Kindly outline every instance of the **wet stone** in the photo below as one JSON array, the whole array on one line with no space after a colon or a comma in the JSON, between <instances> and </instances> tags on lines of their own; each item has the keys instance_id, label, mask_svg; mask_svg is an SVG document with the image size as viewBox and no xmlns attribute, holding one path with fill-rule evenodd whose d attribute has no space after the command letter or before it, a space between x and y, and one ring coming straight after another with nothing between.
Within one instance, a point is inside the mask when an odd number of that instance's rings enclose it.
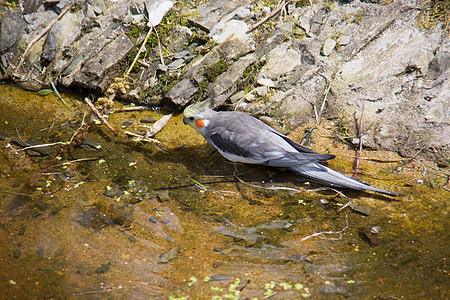
<instances>
[{"instance_id":1,"label":"wet stone","mask_svg":"<svg viewBox=\"0 0 450 300\"><path fill-rule=\"evenodd\" d=\"M26 226L22 226L19 230L18 235L24 235L27 228Z\"/></svg>"},{"instance_id":2,"label":"wet stone","mask_svg":"<svg viewBox=\"0 0 450 300\"><path fill-rule=\"evenodd\" d=\"M4 140L8 137L6 133L2 132L0 132L0 140Z\"/></svg>"},{"instance_id":3,"label":"wet stone","mask_svg":"<svg viewBox=\"0 0 450 300\"><path fill-rule=\"evenodd\" d=\"M44 248L41 247L37 249L36 252L37 254L45 258L45 252Z\"/></svg>"},{"instance_id":4,"label":"wet stone","mask_svg":"<svg viewBox=\"0 0 450 300\"><path fill-rule=\"evenodd\" d=\"M132 120L128 120L126 121L123 123L122 123L121 127L123 128L127 128L133 124L135 122Z\"/></svg>"},{"instance_id":5,"label":"wet stone","mask_svg":"<svg viewBox=\"0 0 450 300\"><path fill-rule=\"evenodd\" d=\"M111 266L111 262L110 262L103 264L96 269L95 272L98 274L103 274L109 271L109 270Z\"/></svg>"},{"instance_id":6,"label":"wet stone","mask_svg":"<svg viewBox=\"0 0 450 300\"><path fill-rule=\"evenodd\" d=\"M156 224L158 223L158 221L154 216L150 216L149 219L149 220L151 223Z\"/></svg>"},{"instance_id":7,"label":"wet stone","mask_svg":"<svg viewBox=\"0 0 450 300\"><path fill-rule=\"evenodd\" d=\"M152 118L143 118L139 121L142 123L155 123L156 121L156 119Z\"/></svg>"},{"instance_id":8,"label":"wet stone","mask_svg":"<svg viewBox=\"0 0 450 300\"><path fill-rule=\"evenodd\" d=\"M99 150L103 147L100 144L92 139L86 137L85 139L84 137L83 143L81 145L82 148L85 149L89 149L94 150L92 149Z\"/></svg>"},{"instance_id":9,"label":"wet stone","mask_svg":"<svg viewBox=\"0 0 450 300\"><path fill-rule=\"evenodd\" d=\"M351 201L349 205L350 208L354 211L362 214L368 216L371 214L371 208L369 207L360 206L359 204L354 201Z\"/></svg>"},{"instance_id":10,"label":"wet stone","mask_svg":"<svg viewBox=\"0 0 450 300\"><path fill-rule=\"evenodd\" d=\"M170 200L170 195L168 190L163 190L165 191L161 191L157 192L157 197L160 202L165 202Z\"/></svg>"},{"instance_id":11,"label":"wet stone","mask_svg":"<svg viewBox=\"0 0 450 300\"><path fill-rule=\"evenodd\" d=\"M124 192L118 187L120 186L115 185L113 187L109 186L107 187L105 192L104 193L105 196L112 198L114 198L123 194Z\"/></svg>"},{"instance_id":12,"label":"wet stone","mask_svg":"<svg viewBox=\"0 0 450 300\"><path fill-rule=\"evenodd\" d=\"M231 276L224 274L216 274L211 276L209 281L211 282L214 281L222 281L231 280Z\"/></svg>"},{"instance_id":13,"label":"wet stone","mask_svg":"<svg viewBox=\"0 0 450 300\"><path fill-rule=\"evenodd\" d=\"M369 246L375 247L379 245L380 243L378 236L378 233L373 233L373 227L365 227L362 231L363 238L371 245Z\"/></svg>"},{"instance_id":14,"label":"wet stone","mask_svg":"<svg viewBox=\"0 0 450 300\"><path fill-rule=\"evenodd\" d=\"M21 250L17 249L15 251L14 249L13 256L14 254L14 258L19 258L21 256L22 252Z\"/></svg>"},{"instance_id":15,"label":"wet stone","mask_svg":"<svg viewBox=\"0 0 450 300\"><path fill-rule=\"evenodd\" d=\"M180 246L175 246L160 256L160 259L158 263L163 264L164 264L178 257L178 255L180 251Z\"/></svg>"},{"instance_id":16,"label":"wet stone","mask_svg":"<svg viewBox=\"0 0 450 300\"><path fill-rule=\"evenodd\" d=\"M324 294L341 294L347 292L347 288L343 287L336 286L332 284L326 284L319 288L319 293Z\"/></svg>"}]
</instances>

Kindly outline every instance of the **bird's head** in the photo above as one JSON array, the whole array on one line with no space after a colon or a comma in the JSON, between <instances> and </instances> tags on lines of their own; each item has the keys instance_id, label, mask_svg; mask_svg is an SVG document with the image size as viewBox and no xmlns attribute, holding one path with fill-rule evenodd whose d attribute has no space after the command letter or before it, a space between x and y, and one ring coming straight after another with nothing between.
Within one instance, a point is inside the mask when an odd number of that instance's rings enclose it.
<instances>
[{"instance_id":1,"label":"bird's head","mask_svg":"<svg viewBox=\"0 0 450 300\"><path fill-rule=\"evenodd\" d=\"M202 130L203 128L207 126L210 120L211 113L215 112L209 108L209 101L203 101L196 103L192 104L185 109L183 113L183 120L184 124L189 125L198 131Z\"/></svg>"}]
</instances>

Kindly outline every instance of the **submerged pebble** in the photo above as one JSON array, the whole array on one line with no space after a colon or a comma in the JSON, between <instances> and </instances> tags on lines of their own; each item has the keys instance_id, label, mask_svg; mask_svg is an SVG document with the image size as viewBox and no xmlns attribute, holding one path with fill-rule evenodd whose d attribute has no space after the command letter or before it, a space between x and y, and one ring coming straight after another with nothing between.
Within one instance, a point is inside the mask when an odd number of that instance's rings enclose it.
<instances>
[{"instance_id":1,"label":"submerged pebble","mask_svg":"<svg viewBox=\"0 0 450 300\"><path fill-rule=\"evenodd\" d=\"M163 264L164 264L178 257L178 255L180 251L180 247L181 246L177 245L161 255L159 260L158 263Z\"/></svg>"}]
</instances>

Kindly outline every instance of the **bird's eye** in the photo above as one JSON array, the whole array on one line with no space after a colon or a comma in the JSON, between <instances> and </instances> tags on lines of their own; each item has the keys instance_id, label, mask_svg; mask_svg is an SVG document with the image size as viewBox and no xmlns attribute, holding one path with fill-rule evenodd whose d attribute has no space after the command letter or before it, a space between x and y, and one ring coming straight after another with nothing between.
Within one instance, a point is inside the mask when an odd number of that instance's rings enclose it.
<instances>
[{"instance_id":1,"label":"bird's eye","mask_svg":"<svg viewBox=\"0 0 450 300\"><path fill-rule=\"evenodd\" d=\"M194 121L194 117L190 116L192 117L189 117L190 122L191 121Z\"/></svg>"}]
</instances>

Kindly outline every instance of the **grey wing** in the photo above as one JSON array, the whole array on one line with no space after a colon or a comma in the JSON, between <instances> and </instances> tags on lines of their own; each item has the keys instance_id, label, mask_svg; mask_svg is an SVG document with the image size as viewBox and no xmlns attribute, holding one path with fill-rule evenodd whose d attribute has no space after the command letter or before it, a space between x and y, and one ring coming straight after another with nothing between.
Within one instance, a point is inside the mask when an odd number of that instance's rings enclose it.
<instances>
[{"instance_id":1,"label":"grey wing","mask_svg":"<svg viewBox=\"0 0 450 300\"><path fill-rule=\"evenodd\" d=\"M287 151L277 143L286 143L281 137L270 131L258 132L262 135L258 135L251 131L241 132L232 131L219 128L210 134L209 141L215 148L229 155L234 155L244 158L249 163L256 163L263 164L275 167L291 167L295 165L301 165L315 162L324 161L334 158L336 156L329 154L322 154L315 152L300 153L293 149L294 152Z\"/></svg>"}]
</instances>

